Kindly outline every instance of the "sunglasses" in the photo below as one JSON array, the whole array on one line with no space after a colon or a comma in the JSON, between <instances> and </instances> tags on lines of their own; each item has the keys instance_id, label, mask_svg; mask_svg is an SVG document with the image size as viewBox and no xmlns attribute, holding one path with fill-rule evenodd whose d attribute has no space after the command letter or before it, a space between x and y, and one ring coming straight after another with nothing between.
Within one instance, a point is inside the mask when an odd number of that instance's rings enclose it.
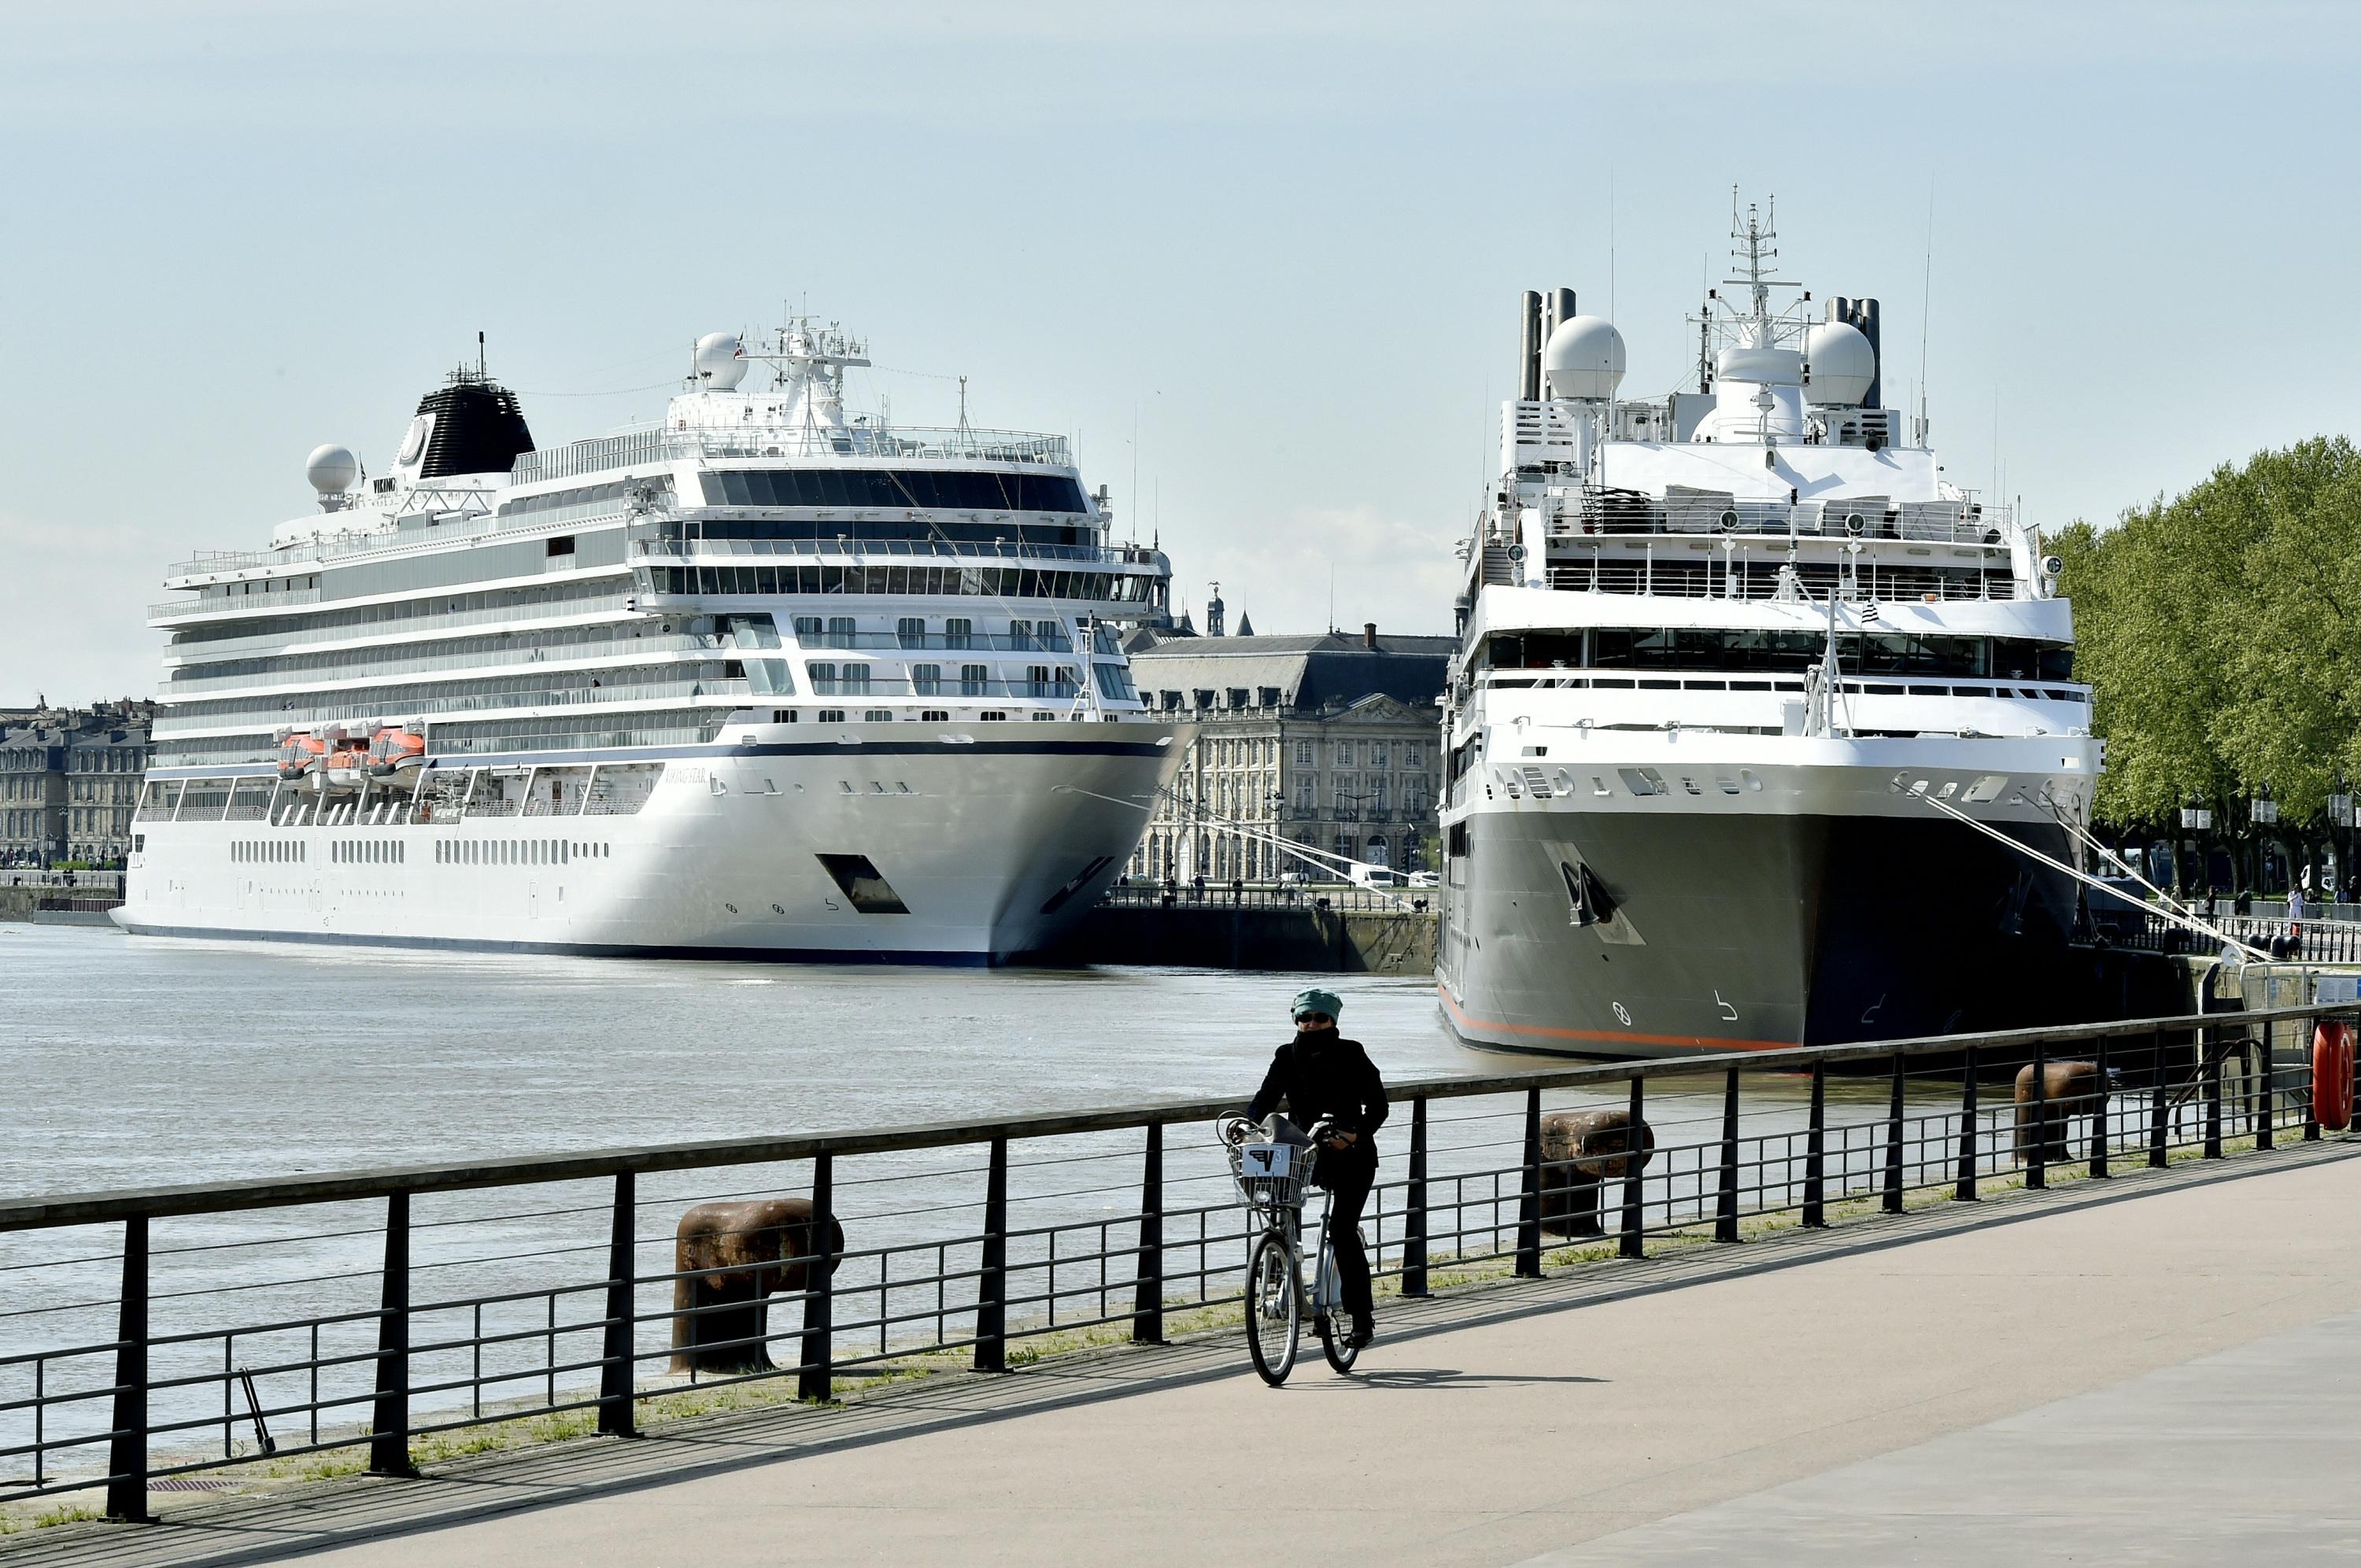
<instances>
[{"instance_id":1,"label":"sunglasses","mask_svg":"<svg viewBox=\"0 0 2361 1568\"><path fill-rule=\"evenodd\" d=\"M1296 1015L1295 1021L1299 1024L1309 1022L1317 1026L1328 1026L1334 1023L1334 1019L1328 1014L1320 1013L1308 1013Z\"/></svg>"}]
</instances>

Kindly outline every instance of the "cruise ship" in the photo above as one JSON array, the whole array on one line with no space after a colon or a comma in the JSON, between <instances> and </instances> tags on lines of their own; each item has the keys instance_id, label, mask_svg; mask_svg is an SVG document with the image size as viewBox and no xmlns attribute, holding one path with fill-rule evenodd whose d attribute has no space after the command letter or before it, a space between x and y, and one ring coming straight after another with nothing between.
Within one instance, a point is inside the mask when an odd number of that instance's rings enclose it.
<instances>
[{"instance_id":1,"label":"cruise ship","mask_svg":"<svg viewBox=\"0 0 2361 1568\"><path fill-rule=\"evenodd\" d=\"M1733 214L1735 274L1689 323L1694 387L1653 400L1622 398L1623 337L1562 288L1522 297L1517 398L1502 407L1499 477L1464 550L1463 640L1446 707L1447 779L1437 980L1449 1022L1471 1044L1579 1055L1659 1055L1886 1038L2031 1023L2061 992L2081 906L2073 866L2102 759L2087 686L2072 680L2072 620L2036 529L1948 477L1918 417L1886 405L1879 301L1814 296L1777 276L1769 213Z\"/></svg>"},{"instance_id":2,"label":"cruise ship","mask_svg":"<svg viewBox=\"0 0 2361 1568\"><path fill-rule=\"evenodd\" d=\"M1117 633L1165 615L1171 568L1160 552L1114 541L1106 491L1088 492L1063 437L971 428L930 430L847 411L846 371L869 363L863 343L803 317L753 352L737 334L703 336L661 423L538 450L516 397L475 361L422 399L390 465L371 477L344 446L321 446L307 465L317 510L277 528L266 551L210 554L173 566L148 624L169 633L152 767L138 803L120 923L133 933L616 954L994 964L1045 947L1119 874L1188 740L1138 701Z\"/></svg>"}]
</instances>

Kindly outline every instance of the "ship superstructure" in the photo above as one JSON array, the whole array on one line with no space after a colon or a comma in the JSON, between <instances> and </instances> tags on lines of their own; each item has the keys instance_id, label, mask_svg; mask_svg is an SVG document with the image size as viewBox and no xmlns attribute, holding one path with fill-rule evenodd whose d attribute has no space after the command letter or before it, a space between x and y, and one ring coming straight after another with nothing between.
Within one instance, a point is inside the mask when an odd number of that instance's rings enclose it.
<instances>
[{"instance_id":1,"label":"ship superstructure","mask_svg":"<svg viewBox=\"0 0 2361 1568\"><path fill-rule=\"evenodd\" d=\"M844 372L867 362L862 343L800 317L753 353L735 334L708 334L660 423L537 451L516 398L476 363L423 399L390 468L371 478L346 448L321 447L309 465L320 510L278 528L269 551L206 555L173 567L148 622L169 632L153 766L137 813L122 923L133 931L561 950L998 961L1043 946L1120 872L1186 739L1137 701L1117 631L1163 615L1170 565L1157 550L1114 542L1105 491L1087 492L1064 438L970 427L928 429L847 411Z\"/></svg>"},{"instance_id":2,"label":"ship superstructure","mask_svg":"<svg viewBox=\"0 0 2361 1568\"><path fill-rule=\"evenodd\" d=\"M2101 762L2086 686L2073 681L2071 617L2034 527L1948 479L1918 419L1884 404L1879 302L1813 297L1777 279L1770 216L1752 207L1734 219L1736 273L1695 318L1696 388L1653 400L1623 399L1621 334L1563 290L1523 297L1519 397L1502 407L1500 477L1466 545L1461 652L1448 707L1439 984L1453 1025L1471 1042L1580 1054L1654 1054L1907 1036L2002 1021L2063 958L2078 911L2075 883L2015 846L2070 861Z\"/></svg>"}]
</instances>

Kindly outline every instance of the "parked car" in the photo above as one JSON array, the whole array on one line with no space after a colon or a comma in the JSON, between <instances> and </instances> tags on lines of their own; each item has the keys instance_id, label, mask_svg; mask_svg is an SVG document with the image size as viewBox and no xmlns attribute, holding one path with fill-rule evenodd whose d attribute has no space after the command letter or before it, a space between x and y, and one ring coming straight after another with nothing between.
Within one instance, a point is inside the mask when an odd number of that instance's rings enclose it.
<instances>
[{"instance_id":1,"label":"parked car","mask_svg":"<svg viewBox=\"0 0 2361 1568\"><path fill-rule=\"evenodd\" d=\"M1435 872L1421 871L1409 873L1408 885L1416 888L1432 888L1439 886L1439 879Z\"/></svg>"}]
</instances>

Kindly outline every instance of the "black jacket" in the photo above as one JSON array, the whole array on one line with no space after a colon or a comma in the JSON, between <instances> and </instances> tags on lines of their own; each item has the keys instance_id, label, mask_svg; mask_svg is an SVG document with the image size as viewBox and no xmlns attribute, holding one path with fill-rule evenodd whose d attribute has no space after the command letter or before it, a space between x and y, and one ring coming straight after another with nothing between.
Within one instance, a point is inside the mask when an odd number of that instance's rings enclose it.
<instances>
[{"instance_id":1,"label":"black jacket","mask_svg":"<svg viewBox=\"0 0 2361 1568\"><path fill-rule=\"evenodd\" d=\"M1333 1028L1292 1038L1279 1047L1246 1114L1257 1122L1283 1105L1290 1119L1306 1131L1322 1116L1333 1117L1340 1127L1361 1135L1354 1152L1375 1158L1374 1132L1388 1119L1389 1103L1380 1075L1358 1042L1344 1038Z\"/></svg>"}]
</instances>

